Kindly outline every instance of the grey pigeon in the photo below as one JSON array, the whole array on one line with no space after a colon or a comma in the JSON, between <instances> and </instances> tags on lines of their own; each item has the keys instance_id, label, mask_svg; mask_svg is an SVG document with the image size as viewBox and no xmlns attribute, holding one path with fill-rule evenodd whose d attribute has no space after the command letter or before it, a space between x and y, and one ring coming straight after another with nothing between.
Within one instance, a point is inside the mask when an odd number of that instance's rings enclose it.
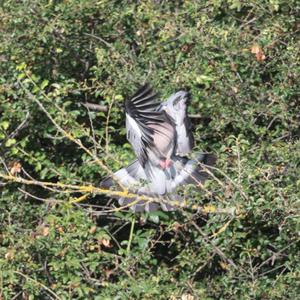
<instances>
[{"instance_id":1,"label":"grey pigeon","mask_svg":"<svg viewBox=\"0 0 300 300\"><path fill-rule=\"evenodd\" d=\"M178 186L189 184L194 184L203 183L208 176L208 174L202 167L199 162L204 164L208 167L214 165L216 158L213 154L198 154L196 160L190 160L183 156L191 152L194 142L193 135L191 131L191 122L187 115L188 93L181 91L173 95L164 102L160 104L157 100L157 96L148 85L144 85L130 98L125 102L127 137L137 155L137 159L127 167L115 172L115 177L123 186L127 187L130 191L139 195L146 195L150 197L154 197L156 201L140 201L136 203L135 199L119 198L119 205L126 205L132 203L131 208L134 211L153 211L158 209L160 204L162 209L168 211L175 208L169 203L174 200L180 200L180 197L175 192ZM108 188L114 184L113 179L110 177L101 182L101 186ZM168 200L167 203L163 199Z\"/></svg>"}]
</instances>

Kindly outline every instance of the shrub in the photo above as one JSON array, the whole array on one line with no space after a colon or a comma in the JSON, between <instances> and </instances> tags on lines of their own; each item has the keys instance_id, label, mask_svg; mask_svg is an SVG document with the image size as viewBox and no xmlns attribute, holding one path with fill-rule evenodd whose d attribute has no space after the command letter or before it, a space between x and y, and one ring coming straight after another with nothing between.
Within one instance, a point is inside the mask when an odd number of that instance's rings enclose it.
<instances>
[{"instance_id":1,"label":"shrub","mask_svg":"<svg viewBox=\"0 0 300 300\"><path fill-rule=\"evenodd\" d=\"M244 2L238 0L212 1L23 1L5 1L0 7L0 26L3 33L0 37L0 137L1 165L0 170L2 195L0 205L0 294L2 298L49 299L297 299L300 290L299 235L299 149L299 7L298 1L273 0ZM135 216L125 210L118 211L99 190L93 189L110 170L115 171L135 158L125 136L123 100L134 91L138 83L148 81L165 97L182 88L188 89L192 96L190 111L193 121L197 150L212 151L219 156L214 178L198 191L185 190L188 206L173 213L160 212ZM87 108L86 103L98 105L98 110Z\"/></svg>"}]
</instances>

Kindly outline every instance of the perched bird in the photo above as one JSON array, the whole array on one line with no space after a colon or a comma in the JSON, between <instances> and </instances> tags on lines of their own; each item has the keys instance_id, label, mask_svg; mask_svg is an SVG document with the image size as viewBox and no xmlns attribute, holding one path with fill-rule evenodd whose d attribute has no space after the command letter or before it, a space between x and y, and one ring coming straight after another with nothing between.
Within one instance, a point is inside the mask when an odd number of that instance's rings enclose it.
<instances>
[{"instance_id":1,"label":"perched bird","mask_svg":"<svg viewBox=\"0 0 300 300\"><path fill-rule=\"evenodd\" d=\"M198 154L194 160L184 157L191 152L194 144L194 140L191 128L191 122L187 114L187 108L189 97L187 92L181 91L176 93L162 103L157 102L157 94L154 93L149 85L144 85L130 98L125 101L125 105L127 138L131 144L136 155L137 159L127 167L120 170L114 173L114 177L120 183L134 193L138 195L146 195L150 197L154 197L156 201L135 201L135 199L119 198L119 205L126 205L132 203L131 208L134 211L153 211L158 209L160 204L162 209L167 211L175 209L170 202L175 200L180 201L180 197L176 193L177 187L187 184L194 184L203 183L208 176L203 164L208 168L215 164L216 158L213 154ZM109 188L114 184L113 179L110 177L101 182L101 187Z\"/></svg>"}]
</instances>

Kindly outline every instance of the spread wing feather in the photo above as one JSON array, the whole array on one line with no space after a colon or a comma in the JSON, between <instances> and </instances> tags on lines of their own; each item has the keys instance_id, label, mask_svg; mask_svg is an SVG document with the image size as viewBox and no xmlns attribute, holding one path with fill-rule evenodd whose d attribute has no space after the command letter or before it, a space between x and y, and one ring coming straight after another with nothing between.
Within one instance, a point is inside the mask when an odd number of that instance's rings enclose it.
<instances>
[{"instance_id":1,"label":"spread wing feather","mask_svg":"<svg viewBox=\"0 0 300 300\"><path fill-rule=\"evenodd\" d=\"M143 167L144 167L148 159L148 150L152 148L154 152L156 151L153 138L154 133L162 131L163 133L164 122L170 122L167 117L164 111L158 111L157 109L160 105L157 101L157 94L153 92L150 86L146 84L140 88L138 90L133 96L125 101L126 120L127 138L131 144L138 159ZM150 128L154 124L159 128Z\"/></svg>"},{"instance_id":2,"label":"spread wing feather","mask_svg":"<svg viewBox=\"0 0 300 300\"><path fill-rule=\"evenodd\" d=\"M165 110L169 117L174 121L177 137L177 143L176 148L174 152L182 156L189 154L191 152L194 145L194 139L192 131L192 124L190 119L187 113L187 108L189 101L190 97L188 92L183 91L179 91L171 96L164 102L163 102L159 108L159 110Z\"/></svg>"}]
</instances>

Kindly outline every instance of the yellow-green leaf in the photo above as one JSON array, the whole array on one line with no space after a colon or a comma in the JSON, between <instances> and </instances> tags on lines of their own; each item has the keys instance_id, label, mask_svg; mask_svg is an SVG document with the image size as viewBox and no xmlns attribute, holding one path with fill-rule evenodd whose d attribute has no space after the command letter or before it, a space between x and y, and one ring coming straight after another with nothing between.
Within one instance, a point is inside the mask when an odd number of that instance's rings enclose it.
<instances>
[{"instance_id":1,"label":"yellow-green leaf","mask_svg":"<svg viewBox=\"0 0 300 300\"><path fill-rule=\"evenodd\" d=\"M8 139L5 144L6 147L10 147L16 143L16 139Z\"/></svg>"}]
</instances>

